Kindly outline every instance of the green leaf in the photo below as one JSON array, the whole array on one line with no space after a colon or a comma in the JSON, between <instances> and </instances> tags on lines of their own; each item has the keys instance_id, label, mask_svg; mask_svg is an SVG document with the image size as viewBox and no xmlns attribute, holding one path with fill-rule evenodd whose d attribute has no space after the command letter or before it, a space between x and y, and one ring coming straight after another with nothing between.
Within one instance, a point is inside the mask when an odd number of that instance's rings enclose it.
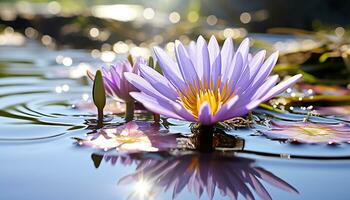
<instances>
[{"instance_id":1,"label":"green leaf","mask_svg":"<svg viewBox=\"0 0 350 200\"><path fill-rule=\"evenodd\" d=\"M94 103L98 109L99 110L103 110L104 106L105 108L106 101L105 90L102 75L100 70L96 70L98 71L96 72L93 86L93 99Z\"/></svg>"}]
</instances>

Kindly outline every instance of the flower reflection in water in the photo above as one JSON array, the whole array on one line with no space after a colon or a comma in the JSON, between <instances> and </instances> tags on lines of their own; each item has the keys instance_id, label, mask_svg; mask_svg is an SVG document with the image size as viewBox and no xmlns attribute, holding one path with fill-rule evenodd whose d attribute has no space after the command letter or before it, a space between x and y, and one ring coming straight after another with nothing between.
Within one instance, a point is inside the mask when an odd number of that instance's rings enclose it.
<instances>
[{"instance_id":1,"label":"flower reflection in water","mask_svg":"<svg viewBox=\"0 0 350 200\"><path fill-rule=\"evenodd\" d=\"M129 155L134 158L137 167L135 172L123 177L119 180L118 184L134 184L135 190L129 197L133 199L154 199L158 194L172 190L172 198L175 199L181 192L186 187L199 198L205 193L213 200L215 191L219 190L221 196L226 196L230 199L236 199L241 195L246 199L255 199L255 194L264 199L270 199L272 198L267 190L262 183L262 181L288 192L297 194L298 192L294 187L272 173L260 167L256 166L254 160L221 153L203 154L198 153L191 154L191 153L179 155L166 154L154 156L154 154L142 157L134 154ZM104 156L109 160L114 159L110 156Z\"/></svg>"},{"instance_id":2,"label":"flower reflection in water","mask_svg":"<svg viewBox=\"0 0 350 200\"><path fill-rule=\"evenodd\" d=\"M171 134L167 133L167 130L161 128L160 124L146 122L132 121L120 126L113 128L106 128L100 129L96 134L90 135L85 139L77 139L79 145L91 146L95 148L102 149L106 151L108 150L115 149L121 152L155 151L173 148L175 148L177 144L176 139L178 135L176 134Z\"/></svg>"},{"instance_id":3,"label":"flower reflection in water","mask_svg":"<svg viewBox=\"0 0 350 200\"><path fill-rule=\"evenodd\" d=\"M109 99L107 99L106 105L104 109L104 113L111 114L120 114L124 112L125 112L125 104ZM72 105L72 108L80 110L88 111L88 112L97 114L97 112L95 104L90 99L86 101L80 101Z\"/></svg>"},{"instance_id":4,"label":"flower reflection in water","mask_svg":"<svg viewBox=\"0 0 350 200\"><path fill-rule=\"evenodd\" d=\"M263 134L272 139L280 139L287 140L304 143L325 143L332 144L344 142L350 142L350 127L345 124L319 124L308 122L287 122L285 121L283 122L275 120L272 123L272 130L263 131Z\"/></svg>"}]
</instances>

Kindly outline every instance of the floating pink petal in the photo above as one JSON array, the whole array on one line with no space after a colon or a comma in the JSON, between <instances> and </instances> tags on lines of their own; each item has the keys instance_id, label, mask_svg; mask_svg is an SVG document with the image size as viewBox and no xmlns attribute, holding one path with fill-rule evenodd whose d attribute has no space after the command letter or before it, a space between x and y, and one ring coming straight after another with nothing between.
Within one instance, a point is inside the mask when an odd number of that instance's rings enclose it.
<instances>
[{"instance_id":1,"label":"floating pink petal","mask_svg":"<svg viewBox=\"0 0 350 200\"><path fill-rule=\"evenodd\" d=\"M292 122L272 121L272 125L271 129L263 132L263 134L269 138L274 139L280 139L300 142L301 143L322 143L333 144L337 143L350 142L350 127L345 124L319 124L308 122Z\"/></svg>"},{"instance_id":2,"label":"floating pink petal","mask_svg":"<svg viewBox=\"0 0 350 200\"><path fill-rule=\"evenodd\" d=\"M113 149L117 150L120 152L154 152L171 148L175 148L177 145L177 140L176 142L177 135L173 134L165 133L168 131L161 130L161 126L153 123L143 122L136 122L132 121L127 123L116 128L103 128L93 135L89 135L86 139L78 139L78 144L81 145L90 146L94 148L105 150L105 151Z\"/></svg>"}]
</instances>

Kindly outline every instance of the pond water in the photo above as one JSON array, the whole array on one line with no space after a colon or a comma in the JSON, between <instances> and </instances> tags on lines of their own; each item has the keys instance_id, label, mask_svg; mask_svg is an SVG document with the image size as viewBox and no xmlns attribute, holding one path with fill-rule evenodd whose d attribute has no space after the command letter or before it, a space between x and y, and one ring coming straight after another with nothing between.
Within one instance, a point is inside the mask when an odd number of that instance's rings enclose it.
<instances>
[{"instance_id":1,"label":"pond water","mask_svg":"<svg viewBox=\"0 0 350 200\"><path fill-rule=\"evenodd\" d=\"M33 41L29 41L23 46L0 46L0 53L0 186L0 199L99 199L103 200L126 199L195 199L199 197L203 199L237 199L349 199L348 186L350 182L350 145L345 142L337 144L308 144L268 139L260 133L267 130L263 123L255 124L253 129L243 128L225 130L226 134L234 136L240 141L234 152L221 150L211 154L204 154L176 149L145 153L139 152L118 154L114 152L79 146L74 138L86 138L87 134L94 132L91 119L95 119L96 113L91 103L91 83L85 76L86 69L92 69L103 64L100 60L92 58L89 52L80 50L50 50ZM296 110L294 113L284 114L259 108L253 112L257 119L272 118L284 122L300 123L306 116L304 112ZM189 123L169 119L161 125L161 130L188 135L192 132ZM331 126L340 123L348 125L350 119L338 117L309 116L309 121ZM113 126L124 121L120 116L108 114L109 124ZM350 130L342 127L342 135ZM116 109L121 105L115 105L111 110Z\"/></svg>"}]
</instances>

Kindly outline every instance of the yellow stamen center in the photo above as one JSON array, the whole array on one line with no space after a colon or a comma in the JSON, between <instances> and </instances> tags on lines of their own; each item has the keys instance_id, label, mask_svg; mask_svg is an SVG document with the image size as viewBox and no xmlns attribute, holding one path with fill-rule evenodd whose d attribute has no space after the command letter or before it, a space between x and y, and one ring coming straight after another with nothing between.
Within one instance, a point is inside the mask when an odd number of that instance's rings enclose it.
<instances>
[{"instance_id":1,"label":"yellow stamen center","mask_svg":"<svg viewBox=\"0 0 350 200\"><path fill-rule=\"evenodd\" d=\"M197 119L199 114L200 109L204 102L209 105L212 115L216 114L222 105L226 102L232 97L234 96L234 92L233 92L231 87L229 87L227 82L222 88L220 87L221 83L219 78L215 88L212 80L210 83L210 85L201 83L201 82L193 84L188 84L186 90L178 91L179 95L179 101L184 107L187 110Z\"/></svg>"},{"instance_id":2,"label":"yellow stamen center","mask_svg":"<svg viewBox=\"0 0 350 200\"><path fill-rule=\"evenodd\" d=\"M305 134L312 136L319 136L324 135L328 135L332 132L328 129L315 127L300 127L300 128L303 132Z\"/></svg>"}]
</instances>

